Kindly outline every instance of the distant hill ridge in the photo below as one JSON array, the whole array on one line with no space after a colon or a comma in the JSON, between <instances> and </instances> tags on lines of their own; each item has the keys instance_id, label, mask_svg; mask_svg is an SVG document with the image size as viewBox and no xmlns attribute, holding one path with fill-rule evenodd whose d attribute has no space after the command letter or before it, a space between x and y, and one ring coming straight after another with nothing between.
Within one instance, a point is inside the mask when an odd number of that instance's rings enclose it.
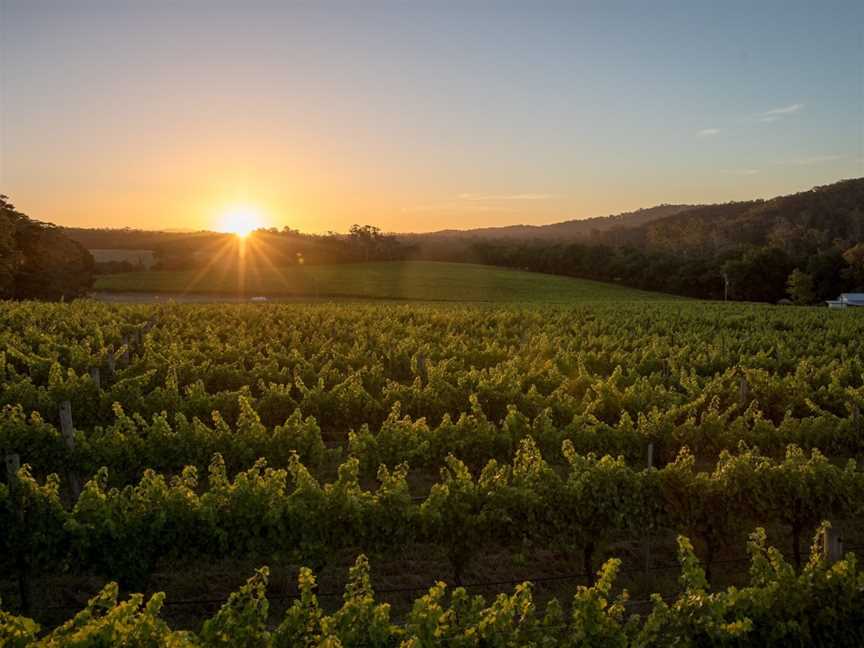
<instances>
[{"instance_id":1,"label":"distant hill ridge","mask_svg":"<svg viewBox=\"0 0 864 648\"><path fill-rule=\"evenodd\" d=\"M847 246L864 240L864 178L839 181L805 191L764 200L755 200L693 207L624 229L606 232L598 241L614 245L625 244L677 253L712 253L745 245L778 247L794 254L809 248L824 248L840 243Z\"/></svg>"},{"instance_id":2,"label":"distant hill ridge","mask_svg":"<svg viewBox=\"0 0 864 648\"><path fill-rule=\"evenodd\" d=\"M675 252L694 250L700 253L744 244L785 246L790 239L819 238L823 246L836 239L864 241L864 178L845 180L793 194L773 198L705 205L664 204L614 215L570 220L544 225L517 225L460 230L448 229L425 233L397 233L397 237L406 243L418 245L426 251L437 245L447 245L466 250L477 241L511 241L564 242L581 240L612 245L632 245ZM89 249L152 249L169 242L198 240L202 243L227 236L216 232L149 231L129 229L113 229L61 228L63 232Z\"/></svg>"},{"instance_id":3,"label":"distant hill ridge","mask_svg":"<svg viewBox=\"0 0 864 648\"><path fill-rule=\"evenodd\" d=\"M604 232L614 228L625 227L635 227L700 207L695 205L671 204L662 204L657 206L619 214L581 219L575 219L544 225L518 225L478 228L464 230L450 229L420 234L404 233L399 234L400 238L425 238L429 237L497 239L552 239L557 240L583 238L597 232Z\"/></svg>"}]
</instances>

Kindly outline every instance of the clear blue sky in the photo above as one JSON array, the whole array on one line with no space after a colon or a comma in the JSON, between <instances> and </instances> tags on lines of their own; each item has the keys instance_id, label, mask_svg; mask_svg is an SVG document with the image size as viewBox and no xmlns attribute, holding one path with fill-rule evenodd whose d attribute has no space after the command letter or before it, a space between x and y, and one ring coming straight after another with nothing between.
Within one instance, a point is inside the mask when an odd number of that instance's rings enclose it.
<instances>
[{"instance_id":1,"label":"clear blue sky","mask_svg":"<svg viewBox=\"0 0 864 648\"><path fill-rule=\"evenodd\" d=\"M344 230L353 222L369 222L400 231L528 222L539 223L611 213L664 202L717 202L786 193L864 174L864 1L794 2L362 2L89 1L0 0L0 190L33 217L65 224L153 227L213 227L225 210L244 208L271 224L286 224L309 231Z\"/></svg>"}]
</instances>

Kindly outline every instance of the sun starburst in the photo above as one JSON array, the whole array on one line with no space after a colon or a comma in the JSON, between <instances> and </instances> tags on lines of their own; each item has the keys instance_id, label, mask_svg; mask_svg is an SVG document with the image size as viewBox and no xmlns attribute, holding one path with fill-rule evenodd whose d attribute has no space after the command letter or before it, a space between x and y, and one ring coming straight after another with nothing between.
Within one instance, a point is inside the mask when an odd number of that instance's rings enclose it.
<instances>
[{"instance_id":1,"label":"sun starburst","mask_svg":"<svg viewBox=\"0 0 864 648\"><path fill-rule=\"evenodd\" d=\"M244 238L257 229L263 226L263 220L258 209L247 205L234 206L224 211L221 215L219 221L219 230L225 232L234 234L240 238Z\"/></svg>"}]
</instances>

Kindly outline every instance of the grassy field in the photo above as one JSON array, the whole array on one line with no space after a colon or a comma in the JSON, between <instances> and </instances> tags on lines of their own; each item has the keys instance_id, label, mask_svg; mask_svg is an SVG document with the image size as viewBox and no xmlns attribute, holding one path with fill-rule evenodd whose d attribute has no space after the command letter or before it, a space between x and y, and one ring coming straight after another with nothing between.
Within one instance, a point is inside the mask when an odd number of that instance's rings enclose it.
<instances>
[{"instance_id":1,"label":"grassy field","mask_svg":"<svg viewBox=\"0 0 864 648\"><path fill-rule=\"evenodd\" d=\"M131 250L123 249L91 249L90 252L93 256L96 262L120 262L125 261L134 264L139 264L149 269L155 261L152 250L147 250L135 249Z\"/></svg>"},{"instance_id":2,"label":"grassy field","mask_svg":"<svg viewBox=\"0 0 864 648\"><path fill-rule=\"evenodd\" d=\"M342 297L409 300L571 303L582 301L639 300L666 300L674 297L599 282L478 265L434 262L386 262L378 263L311 266L297 266L248 273L242 281L235 273L225 273L215 269L202 274L198 271L160 271L98 276L94 290L106 292L163 293L264 296Z\"/></svg>"}]
</instances>

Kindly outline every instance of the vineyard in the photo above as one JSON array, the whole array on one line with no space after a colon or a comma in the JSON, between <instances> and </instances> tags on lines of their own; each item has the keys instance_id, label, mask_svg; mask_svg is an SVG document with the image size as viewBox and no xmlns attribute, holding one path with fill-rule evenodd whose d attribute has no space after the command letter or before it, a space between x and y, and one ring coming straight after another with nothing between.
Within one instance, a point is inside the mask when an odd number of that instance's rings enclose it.
<instances>
[{"instance_id":1,"label":"vineyard","mask_svg":"<svg viewBox=\"0 0 864 648\"><path fill-rule=\"evenodd\" d=\"M0 606L1 645L487 646L860 645L864 640L864 576L855 559L864 545L864 472L858 467L864 452L864 320L858 312L683 302L604 300L552 305L371 304L145 305L7 303L0 306L0 452L7 463L0 485Z\"/></svg>"}]
</instances>

